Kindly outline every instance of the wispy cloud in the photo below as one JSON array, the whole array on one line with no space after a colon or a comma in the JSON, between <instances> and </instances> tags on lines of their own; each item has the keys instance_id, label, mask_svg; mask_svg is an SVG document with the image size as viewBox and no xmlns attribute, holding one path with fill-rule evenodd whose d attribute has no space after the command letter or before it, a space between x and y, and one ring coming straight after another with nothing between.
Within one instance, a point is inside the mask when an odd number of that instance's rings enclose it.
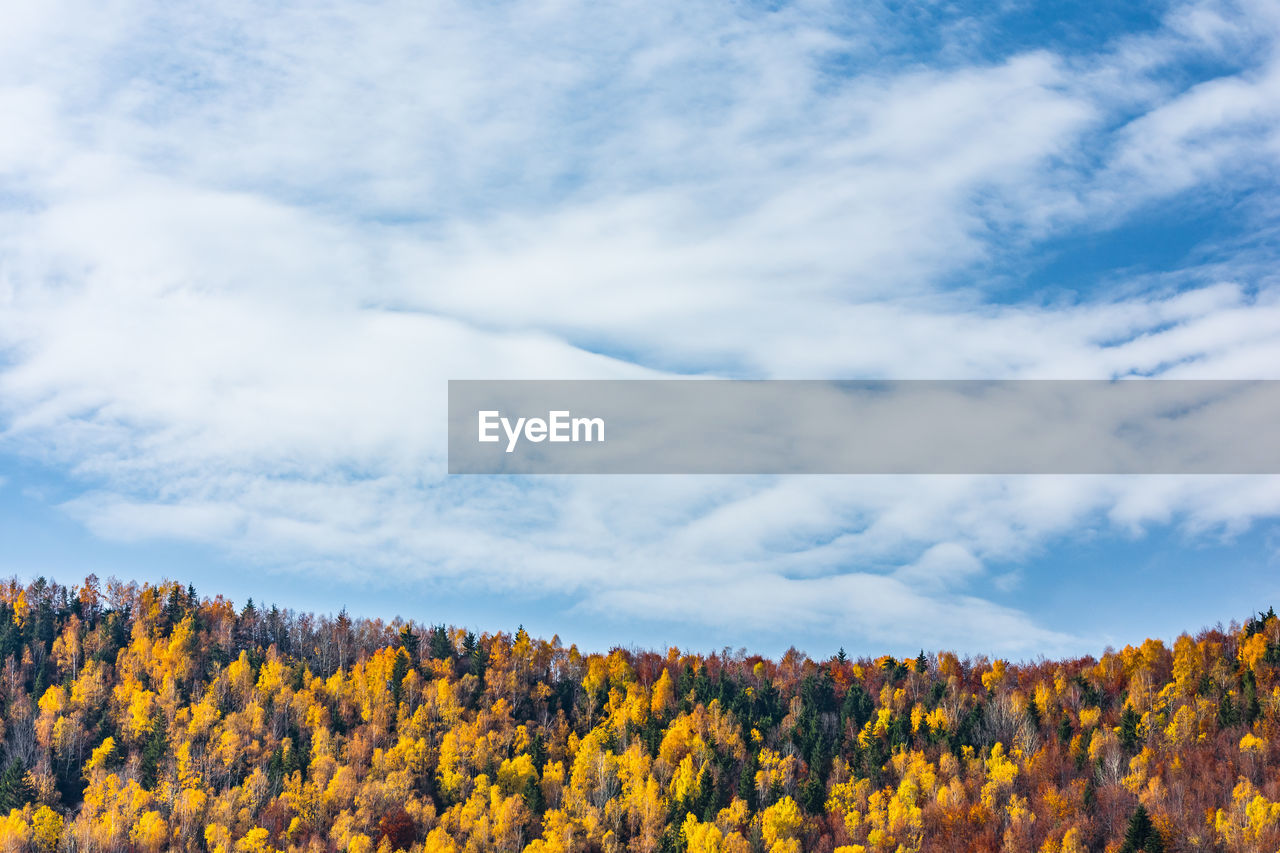
<instances>
[{"instance_id":1,"label":"wispy cloud","mask_svg":"<svg viewBox=\"0 0 1280 853\"><path fill-rule=\"evenodd\" d=\"M1000 48L992 20L957 15L931 47L884 10L801 3L770 10L745 7L420 4L178 7L127 2L21 6L0 39L0 324L2 447L64 469L84 490L65 507L103 538L207 541L252 563L348 576L434 577L471 588L564 592L585 607L701 625L735 621L763 631L803 618L877 642L896 642L903 613L929 623L937 643L1027 652L1076 642L995 601L1004 577L993 570L1083 531L1177 524L1190 531L1234 531L1280 512L1274 479L945 478L451 481L443 476L445 380L487 377L630 377L691 374L764 377L1280 377L1280 299L1267 246L1188 246L1166 270L1106 269L1116 291L992 290L1042 263L1047 242L1141 223L1153 209L1209 210L1232 205L1250 230L1275 233L1280 79L1268 5L1178 4L1157 28L1079 44Z\"/></svg>"}]
</instances>

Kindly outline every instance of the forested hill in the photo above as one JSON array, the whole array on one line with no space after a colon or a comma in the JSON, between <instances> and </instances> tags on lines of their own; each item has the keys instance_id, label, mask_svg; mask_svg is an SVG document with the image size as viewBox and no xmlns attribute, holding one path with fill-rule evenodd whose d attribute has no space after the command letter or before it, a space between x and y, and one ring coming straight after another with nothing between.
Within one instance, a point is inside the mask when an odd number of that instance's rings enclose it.
<instances>
[{"instance_id":1,"label":"forested hill","mask_svg":"<svg viewBox=\"0 0 1280 853\"><path fill-rule=\"evenodd\" d=\"M1280 846L1280 625L1272 612L1229 627L1081 659L1018 665L942 652L906 660L709 655L624 651L592 656L517 632L475 635L462 630L302 614L205 597L182 585L99 584L93 577L76 586L11 581L0 588L3 731L0 838L2 850L415 851L1000 851L1276 851Z\"/></svg>"}]
</instances>

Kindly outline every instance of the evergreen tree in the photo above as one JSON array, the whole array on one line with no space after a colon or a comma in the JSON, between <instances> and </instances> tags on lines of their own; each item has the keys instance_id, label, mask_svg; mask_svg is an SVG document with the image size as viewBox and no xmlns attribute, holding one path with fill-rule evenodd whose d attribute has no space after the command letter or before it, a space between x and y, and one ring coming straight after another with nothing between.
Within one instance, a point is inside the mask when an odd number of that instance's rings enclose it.
<instances>
[{"instance_id":1,"label":"evergreen tree","mask_svg":"<svg viewBox=\"0 0 1280 853\"><path fill-rule=\"evenodd\" d=\"M338 648L338 659L339 669L345 669L347 653L352 644L352 621L349 616L345 605L337 615L334 624L334 630Z\"/></svg>"},{"instance_id":2,"label":"evergreen tree","mask_svg":"<svg viewBox=\"0 0 1280 853\"><path fill-rule=\"evenodd\" d=\"M188 612L185 595L179 585L174 584L168 594L165 615L167 625L171 628L179 624Z\"/></svg>"},{"instance_id":3,"label":"evergreen tree","mask_svg":"<svg viewBox=\"0 0 1280 853\"><path fill-rule=\"evenodd\" d=\"M402 627L399 633L398 638L400 645L407 653L411 661L417 661L420 644L420 638L413 630L411 622Z\"/></svg>"},{"instance_id":4,"label":"evergreen tree","mask_svg":"<svg viewBox=\"0 0 1280 853\"><path fill-rule=\"evenodd\" d=\"M473 674L477 674L475 668L475 661L479 648L479 644L476 636L472 631L467 630L463 637L461 653L468 669Z\"/></svg>"},{"instance_id":5,"label":"evergreen tree","mask_svg":"<svg viewBox=\"0 0 1280 853\"><path fill-rule=\"evenodd\" d=\"M1138 728L1141 718L1132 705L1126 705L1120 721L1120 729L1119 736L1122 747L1129 752L1136 751L1139 740Z\"/></svg>"},{"instance_id":6,"label":"evergreen tree","mask_svg":"<svg viewBox=\"0 0 1280 853\"><path fill-rule=\"evenodd\" d=\"M166 727L163 714L157 712L152 722L152 732L143 748L139 770L139 783L146 789L154 789L159 778L161 764L168 751L168 740Z\"/></svg>"},{"instance_id":7,"label":"evergreen tree","mask_svg":"<svg viewBox=\"0 0 1280 853\"><path fill-rule=\"evenodd\" d=\"M757 807L757 791L755 781L755 775L757 770L755 753L751 753L744 764L740 773L737 790L737 796L745 802L754 811Z\"/></svg>"},{"instance_id":8,"label":"evergreen tree","mask_svg":"<svg viewBox=\"0 0 1280 853\"><path fill-rule=\"evenodd\" d=\"M1240 713L1234 702L1229 694L1224 694L1220 702L1218 709L1218 723L1220 728L1229 728L1239 724L1240 720Z\"/></svg>"},{"instance_id":9,"label":"evergreen tree","mask_svg":"<svg viewBox=\"0 0 1280 853\"><path fill-rule=\"evenodd\" d=\"M0 778L0 814L7 814L13 809L20 809L32 800L34 793L27 776L26 768L19 759L15 758L9 762Z\"/></svg>"},{"instance_id":10,"label":"evergreen tree","mask_svg":"<svg viewBox=\"0 0 1280 853\"><path fill-rule=\"evenodd\" d=\"M268 641L277 645L279 651L288 652L287 635L284 630L283 616L277 606L273 604L266 618L268 637Z\"/></svg>"},{"instance_id":11,"label":"evergreen tree","mask_svg":"<svg viewBox=\"0 0 1280 853\"><path fill-rule=\"evenodd\" d=\"M814 773L809 776L802 789L800 798L802 807L811 814L820 815L825 814L826 787L818 774Z\"/></svg>"},{"instance_id":12,"label":"evergreen tree","mask_svg":"<svg viewBox=\"0 0 1280 853\"><path fill-rule=\"evenodd\" d=\"M1164 840L1152 822L1144 806L1139 805L1131 817L1127 827L1120 853L1164 853Z\"/></svg>"},{"instance_id":13,"label":"evergreen tree","mask_svg":"<svg viewBox=\"0 0 1280 853\"><path fill-rule=\"evenodd\" d=\"M444 625L437 625L430 630L428 640L428 654L431 660L452 660L455 650L452 642Z\"/></svg>"},{"instance_id":14,"label":"evergreen tree","mask_svg":"<svg viewBox=\"0 0 1280 853\"><path fill-rule=\"evenodd\" d=\"M848 721L852 726L855 735L875 713L875 704L873 699L861 684L855 683L847 690L841 709L841 718Z\"/></svg>"},{"instance_id":15,"label":"evergreen tree","mask_svg":"<svg viewBox=\"0 0 1280 853\"><path fill-rule=\"evenodd\" d=\"M272 753L268 763L267 776L269 789L273 795L278 794L281 789L285 773L285 764L282 746L278 745Z\"/></svg>"},{"instance_id":16,"label":"evergreen tree","mask_svg":"<svg viewBox=\"0 0 1280 853\"><path fill-rule=\"evenodd\" d=\"M529 753L533 764L539 775L541 775L547 756L546 748L544 738L540 731L535 733L530 748Z\"/></svg>"},{"instance_id":17,"label":"evergreen tree","mask_svg":"<svg viewBox=\"0 0 1280 853\"><path fill-rule=\"evenodd\" d=\"M403 686L403 680L410 669L409 655L401 651L396 654L389 680L393 701L397 707L400 702Z\"/></svg>"},{"instance_id":18,"label":"evergreen tree","mask_svg":"<svg viewBox=\"0 0 1280 853\"><path fill-rule=\"evenodd\" d=\"M1256 677L1252 669L1246 670L1242 679L1242 709L1243 721L1251 726L1261 714L1261 706L1258 699Z\"/></svg>"},{"instance_id":19,"label":"evergreen tree","mask_svg":"<svg viewBox=\"0 0 1280 853\"><path fill-rule=\"evenodd\" d=\"M306 666L302 663L297 663L292 670L290 684L291 688L295 691L303 690L306 685Z\"/></svg>"},{"instance_id":20,"label":"evergreen tree","mask_svg":"<svg viewBox=\"0 0 1280 853\"><path fill-rule=\"evenodd\" d=\"M526 783L522 795L526 804L532 813L537 814L541 814L545 809L544 795L536 778L530 778Z\"/></svg>"},{"instance_id":21,"label":"evergreen tree","mask_svg":"<svg viewBox=\"0 0 1280 853\"><path fill-rule=\"evenodd\" d=\"M283 777L290 777L295 772L305 772L310 762L309 752L295 732L290 741L289 749L283 755Z\"/></svg>"}]
</instances>

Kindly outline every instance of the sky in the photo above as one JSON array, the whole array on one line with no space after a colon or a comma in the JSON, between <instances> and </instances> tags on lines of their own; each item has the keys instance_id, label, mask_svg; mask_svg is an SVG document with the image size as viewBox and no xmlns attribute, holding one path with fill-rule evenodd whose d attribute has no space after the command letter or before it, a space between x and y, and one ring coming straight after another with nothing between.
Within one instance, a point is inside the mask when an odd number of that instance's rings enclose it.
<instances>
[{"instance_id":1,"label":"sky","mask_svg":"<svg viewBox=\"0 0 1280 853\"><path fill-rule=\"evenodd\" d=\"M1044 3L333 2L18 2L7 6L0 48L0 573L77 583L87 575L193 582L199 591L298 609L532 632L593 649L625 647L907 654L941 648L1018 658L1085 654L1245 617L1280 600L1280 476L450 477L445 473L446 381L479 378L1025 379L1280 378L1280 7L1268 2Z\"/></svg>"}]
</instances>

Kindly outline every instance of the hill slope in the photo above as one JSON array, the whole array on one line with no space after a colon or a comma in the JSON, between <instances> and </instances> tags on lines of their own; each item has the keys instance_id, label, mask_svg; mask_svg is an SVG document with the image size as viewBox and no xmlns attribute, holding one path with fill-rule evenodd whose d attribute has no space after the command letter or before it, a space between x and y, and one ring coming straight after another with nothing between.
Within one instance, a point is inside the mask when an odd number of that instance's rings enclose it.
<instances>
[{"instance_id":1,"label":"hill slope","mask_svg":"<svg viewBox=\"0 0 1280 853\"><path fill-rule=\"evenodd\" d=\"M1271 613L1231 627L1083 659L1019 665L949 655L815 662L794 651L776 661L753 657L622 651L593 656L518 632L476 636L464 631L241 607L176 584L139 586L90 578L76 587L10 581L0 589L3 723L0 846L6 850L375 850L897 851L1276 850L1280 845L1280 621Z\"/></svg>"}]
</instances>

